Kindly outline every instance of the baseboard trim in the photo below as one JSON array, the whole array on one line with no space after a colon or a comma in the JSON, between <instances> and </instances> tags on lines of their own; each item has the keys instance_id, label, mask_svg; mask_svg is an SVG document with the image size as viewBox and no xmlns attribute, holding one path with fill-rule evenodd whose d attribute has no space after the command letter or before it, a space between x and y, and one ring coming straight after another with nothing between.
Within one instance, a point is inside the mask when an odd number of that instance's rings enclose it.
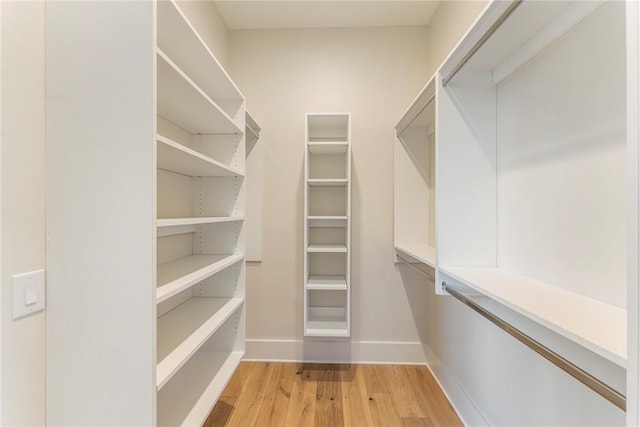
<instances>
[{"instance_id":1,"label":"baseboard trim","mask_svg":"<svg viewBox=\"0 0 640 427\"><path fill-rule=\"evenodd\" d=\"M430 371L443 392L451 404L454 410L465 426L489 426L490 424L476 405L460 385L454 374L444 365L439 360L429 346L424 345L424 350L427 360L427 366Z\"/></svg>"},{"instance_id":2,"label":"baseboard trim","mask_svg":"<svg viewBox=\"0 0 640 427\"><path fill-rule=\"evenodd\" d=\"M330 340L314 338L302 340L274 340L246 339L246 350L244 360L253 361L305 362L312 363L349 363L372 364L410 364L423 365L427 362L423 345L419 342L391 342L351 341L347 339Z\"/></svg>"}]
</instances>

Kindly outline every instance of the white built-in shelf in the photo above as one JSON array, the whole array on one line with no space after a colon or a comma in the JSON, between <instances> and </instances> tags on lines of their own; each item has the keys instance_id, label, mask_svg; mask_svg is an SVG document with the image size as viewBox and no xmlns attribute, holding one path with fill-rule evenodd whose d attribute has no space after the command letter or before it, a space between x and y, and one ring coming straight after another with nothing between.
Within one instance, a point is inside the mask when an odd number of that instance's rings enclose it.
<instances>
[{"instance_id":1,"label":"white built-in shelf","mask_svg":"<svg viewBox=\"0 0 640 427\"><path fill-rule=\"evenodd\" d=\"M157 46L169 57L211 98L215 100L236 100L241 103L243 97L239 90L212 53L175 1L157 1Z\"/></svg>"},{"instance_id":2,"label":"white built-in shelf","mask_svg":"<svg viewBox=\"0 0 640 427\"><path fill-rule=\"evenodd\" d=\"M396 251L397 251L410 256L410 257L431 267L435 268L435 248L427 245L408 245L396 244L395 247Z\"/></svg>"},{"instance_id":3,"label":"white built-in shelf","mask_svg":"<svg viewBox=\"0 0 640 427\"><path fill-rule=\"evenodd\" d=\"M310 154L325 155L331 155L342 154L346 153L348 146L348 141L311 141L307 143Z\"/></svg>"},{"instance_id":4,"label":"white built-in shelf","mask_svg":"<svg viewBox=\"0 0 640 427\"><path fill-rule=\"evenodd\" d=\"M221 298L200 297L191 298L159 318L157 322L157 388L161 389L171 378L189 359L231 316L244 302L244 298Z\"/></svg>"},{"instance_id":5,"label":"white built-in shelf","mask_svg":"<svg viewBox=\"0 0 640 427\"><path fill-rule=\"evenodd\" d=\"M451 268L441 267L441 271L479 292L495 300L518 313L581 345L620 366L626 367L627 349L626 339L627 323L627 310L527 277L496 268Z\"/></svg>"},{"instance_id":6,"label":"white built-in shelf","mask_svg":"<svg viewBox=\"0 0 640 427\"><path fill-rule=\"evenodd\" d=\"M158 219L156 222L157 227L160 228L172 227L190 225L201 225L214 223L235 222L243 221L245 217L241 216L234 216L232 217L197 217L175 218Z\"/></svg>"},{"instance_id":7,"label":"white built-in shelf","mask_svg":"<svg viewBox=\"0 0 640 427\"><path fill-rule=\"evenodd\" d=\"M311 275L307 282L307 290L328 290L347 291L347 285L346 280L344 276L326 275Z\"/></svg>"},{"instance_id":8,"label":"white built-in shelf","mask_svg":"<svg viewBox=\"0 0 640 427\"><path fill-rule=\"evenodd\" d=\"M225 165L215 160L185 146L160 135L157 135L157 164L158 168L184 175L196 177L201 176L245 176L242 171Z\"/></svg>"},{"instance_id":9,"label":"white built-in shelf","mask_svg":"<svg viewBox=\"0 0 640 427\"><path fill-rule=\"evenodd\" d=\"M308 221L309 227L346 227L348 216L308 216Z\"/></svg>"},{"instance_id":10,"label":"white built-in shelf","mask_svg":"<svg viewBox=\"0 0 640 427\"><path fill-rule=\"evenodd\" d=\"M309 318L306 324L306 328L305 335L310 336L344 337L349 336L348 326L345 317L345 307L328 307L310 306L308 308Z\"/></svg>"},{"instance_id":11,"label":"white built-in shelf","mask_svg":"<svg viewBox=\"0 0 640 427\"><path fill-rule=\"evenodd\" d=\"M349 335L346 321L342 320L333 321L329 320L318 320L320 321L309 320L307 323L306 335L309 336L338 337L348 337Z\"/></svg>"},{"instance_id":12,"label":"white built-in shelf","mask_svg":"<svg viewBox=\"0 0 640 427\"><path fill-rule=\"evenodd\" d=\"M429 80L425 86L405 112L395 127L397 134L400 135L408 128L423 128L428 130L434 126L435 122L435 95L436 81L435 76Z\"/></svg>"},{"instance_id":13,"label":"white built-in shelf","mask_svg":"<svg viewBox=\"0 0 640 427\"><path fill-rule=\"evenodd\" d=\"M242 359L244 352L240 351L224 352L213 352L201 348L158 394L157 402L158 412L158 426L200 426L204 422L232 376Z\"/></svg>"},{"instance_id":14,"label":"white built-in shelf","mask_svg":"<svg viewBox=\"0 0 640 427\"><path fill-rule=\"evenodd\" d=\"M346 186L349 180L345 178L335 179L322 179L316 178L318 179L309 178L307 181L310 186L314 186L335 187Z\"/></svg>"},{"instance_id":15,"label":"white built-in shelf","mask_svg":"<svg viewBox=\"0 0 640 427\"><path fill-rule=\"evenodd\" d=\"M304 235L305 254L304 261L304 335L319 337L350 337L350 297L351 223L350 219L351 205L351 168L350 113L308 113L306 117L305 184Z\"/></svg>"},{"instance_id":16,"label":"white built-in shelf","mask_svg":"<svg viewBox=\"0 0 640 427\"><path fill-rule=\"evenodd\" d=\"M232 254L228 255L192 255L170 262L158 265L157 278L158 285L156 296L156 302L159 303L194 285L207 278L243 260L244 256L240 254Z\"/></svg>"},{"instance_id":17,"label":"white built-in shelf","mask_svg":"<svg viewBox=\"0 0 640 427\"><path fill-rule=\"evenodd\" d=\"M435 267L435 248L431 245L435 244L435 181L436 177L435 146L435 98L437 78L433 75L405 112L395 127L396 132L394 148L394 241L396 260L423 264L430 267L423 272L428 275L427 271ZM419 270L425 270L417 265Z\"/></svg>"},{"instance_id":18,"label":"white built-in shelf","mask_svg":"<svg viewBox=\"0 0 640 427\"><path fill-rule=\"evenodd\" d=\"M232 134L241 134L244 130L238 127L236 123L164 53L160 49L156 49L157 55L157 111L159 115L193 134L204 133L219 134L223 133Z\"/></svg>"},{"instance_id":19,"label":"white built-in shelf","mask_svg":"<svg viewBox=\"0 0 640 427\"><path fill-rule=\"evenodd\" d=\"M346 245L342 244L310 244L307 249L307 252L314 253L346 253L347 249Z\"/></svg>"}]
</instances>

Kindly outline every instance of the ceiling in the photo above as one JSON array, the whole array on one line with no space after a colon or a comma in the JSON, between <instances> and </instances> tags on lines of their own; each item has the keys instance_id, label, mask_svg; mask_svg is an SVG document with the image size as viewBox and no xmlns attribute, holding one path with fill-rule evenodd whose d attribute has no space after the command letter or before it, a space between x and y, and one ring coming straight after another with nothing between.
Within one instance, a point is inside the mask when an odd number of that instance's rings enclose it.
<instances>
[{"instance_id":1,"label":"ceiling","mask_svg":"<svg viewBox=\"0 0 640 427\"><path fill-rule=\"evenodd\" d=\"M268 0L215 0L218 8L229 29L317 28L336 27L404 26L428 24L438 4L438 0L341 0L290 0L286 1Z\"/></svg>"}]
</instances>

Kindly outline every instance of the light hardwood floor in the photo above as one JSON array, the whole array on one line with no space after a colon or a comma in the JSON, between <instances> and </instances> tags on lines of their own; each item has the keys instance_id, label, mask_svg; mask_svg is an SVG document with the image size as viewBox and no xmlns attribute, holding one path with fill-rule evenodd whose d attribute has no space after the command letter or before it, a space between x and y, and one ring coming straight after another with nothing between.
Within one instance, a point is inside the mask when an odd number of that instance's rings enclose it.
<instances>
[{"instance_id":1,"label":"light hardwood floor","mask_svg":"<svg viewBox=\"0 0 640 427\"><path fill-rule=\"evenodd\" d=\"M256 362L242 362L205 423L204 427L233 426L296 426L331 426L463 426L427 368L422 366L376 365L344 365Z\"/></svg>"}]
</instances>

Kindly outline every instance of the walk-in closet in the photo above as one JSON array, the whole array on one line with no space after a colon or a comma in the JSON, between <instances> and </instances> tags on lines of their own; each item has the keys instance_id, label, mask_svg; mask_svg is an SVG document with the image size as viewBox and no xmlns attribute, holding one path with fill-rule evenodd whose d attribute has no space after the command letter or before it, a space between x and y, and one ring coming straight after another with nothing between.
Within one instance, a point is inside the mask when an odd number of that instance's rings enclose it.
<instances>
[{"instance_id":1,"label":"walk-in closet","mask_svg":"<svg viewBox=\"0 0 640 427\"><path fill-rule=\"evenodd\" d=\"M123 0L0 0L0 426L200 426L639 426L640 420L640 6L636 0Z\"/></svg>"}]
</instances>

